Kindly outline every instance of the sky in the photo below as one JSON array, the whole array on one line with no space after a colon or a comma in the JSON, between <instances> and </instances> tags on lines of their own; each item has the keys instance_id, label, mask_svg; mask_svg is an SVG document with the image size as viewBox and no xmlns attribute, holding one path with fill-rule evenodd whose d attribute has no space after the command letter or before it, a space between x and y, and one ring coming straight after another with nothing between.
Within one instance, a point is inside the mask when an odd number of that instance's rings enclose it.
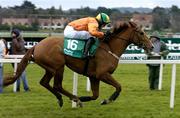
<instances>
[{"instance_id":1,"label":"sky","mask_svg":"<svg viewBox=\"0 0 180 118\"><path fill-rule=\"evenodd\" d=\"M135 8L140 7L144 7L153 8L158 6L161 7L166 7L164 8L170 7L173 5L175 5L179 7L180 9L180 0L27 0L30 1L38 8L51 8L53 5L55 8L59 8L61 5L61 7L63 10L67 10L72 8L76 8L87 7L87 6L91 8L95 8L99 7L99 6L108 8L121 7L133 7ZM17 5L19 5L18 6L22 4L24 0L0 0L0 6L5 7L11 7Z\"/></svg>"}]
</instances>

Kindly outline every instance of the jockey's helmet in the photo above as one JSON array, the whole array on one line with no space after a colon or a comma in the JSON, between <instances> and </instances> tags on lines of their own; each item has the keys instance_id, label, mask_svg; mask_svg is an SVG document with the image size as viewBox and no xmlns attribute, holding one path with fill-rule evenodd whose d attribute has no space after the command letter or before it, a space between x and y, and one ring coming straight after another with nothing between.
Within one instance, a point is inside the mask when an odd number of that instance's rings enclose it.
<instances>
[{"instance_id":1,"label":"jockey's helmet","mask_svg":"<svg viewBox=\"0 0 180 118\"><path fill-rule=\"evenodd\" d=\"M96 17L96 18L98 21L99 22L102 24L106 24L110 23L110 19L108 15L104 13L99 13Z\"/></svg>"}]
</instances>

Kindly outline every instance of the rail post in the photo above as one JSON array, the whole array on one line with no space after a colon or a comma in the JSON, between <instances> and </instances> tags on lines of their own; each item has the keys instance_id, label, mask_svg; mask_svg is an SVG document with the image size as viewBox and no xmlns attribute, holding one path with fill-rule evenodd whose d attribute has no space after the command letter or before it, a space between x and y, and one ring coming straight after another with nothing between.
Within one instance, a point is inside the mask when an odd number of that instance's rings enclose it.
<instances>
[{"instance_id":1,"label":"rail post","mask_svg":"<svg viewBox=\"0 0 180 118\"><path fill-rule=\"evenodd\" d=\"M86 90L89 92L91 88L90 85L90 81L88 76L87 78L87 83Z\"/></svg>"},{"instance_id":2,"label":"rail post","mask_svg":"<svg viewBox=\"0 0 180 118\"><path fill-rule=\"evenodd\" d=\"M174 107L174 103L175 93L175 89L176 75L176 64L173 64L172 67L172 75L171 86L170 99L170 108L173 109Z\"/></svg>"},{"instance_id":3,"label":"rail post","mask_svg":"<svg viewBox=\"0 0 180 118\"><path fill-rule=\"evenodd\" d=\"M158 90L162 90L162 79L163 75L162 77L163 73L163 63L160 63L160 68L159 75L159 79ZM161 57L161 60L163 60L163 57Z\"/></svg>"},{"instance_id":4,"label":"rail post","mask_svg":"<svg viewBox=\"0 0 180 118\"><path fill-rule=\"evenodd\" d=\"M17 88L16 90L17 86L17 81L15 81L13 87L13 92L17 92ZM17 63L14 63L14 76L16 73L17 67Z\"/></svg>"},{"instance_id":5,"label":"rail post","mask_svg":"<svg viewBox=\"0 0 180 118\"><path fill-rule=\"evenodd\" d=\"M78 74L75 72L74 71L73 78L73 95L77 95L77 91L78 81ZM73 101L72 102L72 108L76 108L77 107L77 103Z\"/></svg>"}]
</instances>

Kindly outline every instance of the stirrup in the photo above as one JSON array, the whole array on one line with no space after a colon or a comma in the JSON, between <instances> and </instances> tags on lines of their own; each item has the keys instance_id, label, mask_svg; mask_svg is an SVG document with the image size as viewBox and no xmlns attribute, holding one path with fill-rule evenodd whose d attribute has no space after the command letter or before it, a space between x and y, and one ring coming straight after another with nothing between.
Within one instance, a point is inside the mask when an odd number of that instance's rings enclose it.
<instances>
[{"instance_id":1,"label":"stirrup","mask_svg":"<svg viewBox=\"0 0 180 118\"><path fill-rule=\"evenodd\" d=\"M89 51L88 50L87 54L83 54L83 56L81 57L86 58L90 56L90 55Z\"/></svg>"}]
</instances>

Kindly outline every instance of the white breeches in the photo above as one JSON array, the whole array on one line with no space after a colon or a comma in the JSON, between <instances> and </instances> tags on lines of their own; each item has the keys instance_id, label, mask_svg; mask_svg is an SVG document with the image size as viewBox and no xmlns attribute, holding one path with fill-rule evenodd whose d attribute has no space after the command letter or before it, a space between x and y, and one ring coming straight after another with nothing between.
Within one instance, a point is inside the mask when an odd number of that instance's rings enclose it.
<instances>
[{"instance_id":1,"label":"white breeches","mask_svg":"<svg viewBox=\"0 0 180 118\"><path fill-rule=\"evenodd\" d=\"M75 30L72 26L69 26L67 25L64 30L64 37L72 38L81 39L89 39L89 38L94 36L91 35L90 34L88 31L79 31Z\"/></svg>"}]
</instances>

